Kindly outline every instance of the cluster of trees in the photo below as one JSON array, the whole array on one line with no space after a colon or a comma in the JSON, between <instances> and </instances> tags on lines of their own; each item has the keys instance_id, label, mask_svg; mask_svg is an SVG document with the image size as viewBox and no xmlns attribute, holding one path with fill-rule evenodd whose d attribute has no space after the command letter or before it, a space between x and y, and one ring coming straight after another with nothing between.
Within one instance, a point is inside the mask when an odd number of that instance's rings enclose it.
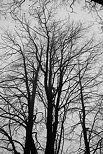
<instances>
[{"instance_id":1,"label":"cluster of trees","mask_svg":"<svg viewBox=\"0 0 103 154\"><path fill-rule=\"evenodd\" d=\"M53 2L46 0L40 0L39 2L35 3L29 11L31 20L28 20L26 14L20 15L14 13L14 17L16 25L12 31L5 31L2 35L2 39L0 45L1 52L0 57L0 148L1 154L11 153L16 154L43 154L41 153L50 154L78 154L92 154L103 153L103 108L102 79L103 74L102 69L102 41L95 41L94 36L87 35L88 27L86 27L81 23L75 23L68 20L58 21L55 17L55 7Z\"/></svg>"}]
</instances>

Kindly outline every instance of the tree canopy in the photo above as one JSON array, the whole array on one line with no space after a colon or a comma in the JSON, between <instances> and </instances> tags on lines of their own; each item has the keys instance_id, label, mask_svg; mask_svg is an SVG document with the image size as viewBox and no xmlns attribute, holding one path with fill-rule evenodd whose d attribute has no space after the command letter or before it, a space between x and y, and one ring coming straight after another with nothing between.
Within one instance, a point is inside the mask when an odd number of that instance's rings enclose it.
<instances>
[{"instance_id":1,"label":"tree canopy","mask_svg":"<svg viewBox=\"0 0 103 154\"><path fill-rule=\"evenodd\" d=\"M0 121L0 148L1 154L71 154L92 154L103 153L103 92L102 88L103 84L103 66L102 57L103 39L99 40L95 38L94 34L90 33L89 34L91 26L88 26L80 22L71 21L69 18L65 19L57 19L58 4L49 0L32 1L26 13L24 13L21 7L27 0L23 0L21 1L10 1L6 3L2 3L4 14L7 13L4 11L10 12L14 21L15 21L14 26L11 31L9 30L4 30L1 36L0 45ZM75 0L70 4L74 5Z\"/></svg>"}]
</instances>

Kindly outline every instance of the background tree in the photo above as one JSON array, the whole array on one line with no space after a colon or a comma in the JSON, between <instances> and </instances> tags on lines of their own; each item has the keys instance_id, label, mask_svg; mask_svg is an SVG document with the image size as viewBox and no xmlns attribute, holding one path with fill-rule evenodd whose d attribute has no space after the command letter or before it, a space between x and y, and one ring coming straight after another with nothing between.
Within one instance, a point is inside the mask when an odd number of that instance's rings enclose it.
<instances>
[{"instance_id":1,"label":"background tree","mask_svg":"<svg viewBox=\"0 0 103 154\"><path fill-rule=\"evenodd\" d=\"M93 53L91 51L90 54L86 60L87 61L81 61L79 59L78 66L79 64L78 73L79 82L80 90L80 94L81 110L79 111L80 121L82 128L81 139L83 135L85 146L84 154L85 153L96 153L98 150L97 146L98 144L98 140L100 140L100 138L96 139L95 138L94 132L96 131L99 133L100 130L95 130L96 126L97 125L96 120L99 114L99 110L97 106L98 106L99 94L98 88L97 88L101 82L100 79L101 74L102 76L101 69L97 71L99 72L95 74L95 69L94 69L93 69L96 61ZM94 70L94 72L90 73L91 69L92 71ZM96 53L96 60L98 56ZM81 69L79 68L82 67ZM100 126L101 128L101 123ZM94 141L95 139L95 143ZM99 123L99 120L98 121ZM102 134L101 135L102 137Z\"/></svg>"},{"instance_id":2,"label":"background tree","mask_svg":"<svg viewBox=\"0 0 103 154\"><path fill-rule=\"evenodd\" d=\"M67 141L69 142L69 140L72 141L71 146L72 147L68 148L68 152L75 153L95 153L99 150L101 149L99 144L98 143L102 142L102 123L100 119L100 107L98 107L98 102L100 102L100 96L101 90L98 88L101 86L102 82L102 69L98 63L98 60L101 55L101 53L96 51L98 51L98 45L94 47L93 39L92 39L87 42L86 46L86 50L87 52L81 55L78 56L76 60L76 66L74 69L75 74L77 74L75 79L78 84L76 88L75 98L71 103L71 112L67 111L71 113L71 116L69 115L68 119L71 119L71 123L70 127L68 127L69 132L70 133L66 132ZM101 134L100 136L98 135Z\"/></svg>"}]
</instances>

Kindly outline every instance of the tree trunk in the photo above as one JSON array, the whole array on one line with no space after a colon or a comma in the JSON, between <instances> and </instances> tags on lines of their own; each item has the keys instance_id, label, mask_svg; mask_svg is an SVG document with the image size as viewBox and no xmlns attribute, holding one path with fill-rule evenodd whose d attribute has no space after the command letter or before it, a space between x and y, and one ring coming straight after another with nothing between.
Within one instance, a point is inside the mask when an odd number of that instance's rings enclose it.
<instances>
[{"instance_id":1,"label":"tree trunk","mask_svg":"<svg viewBox=\"0 0 103 154\"><path fill-rule=\"evenodd\" d=\"M24 154L37 154L37 152L34 142L32 135L32 128L33 126L32 121L33 121L31 117L31 120L29 117L29 119L26 132L26 138L25 145Z\"/></svg>"},{"instance_id":2,"label":"tree trunk","mask_svg":"<svg viewBox=\"0 0 103 154\"><path fill-rule=\"evenodd\" d=\"M32 124L30 119L29 119L26 131L26 138L25 145L24 154L30 154L32 142Z\"/></svg>"},{"instance_id":3,"label":"tree trunk","mask_svg":"<svg viewBox=\"0 0 103 154\"><path fill-rule=\"evenodd\" d=\"M88 143L87 132L85 119L86 117L85 109L85 105L83 93L82 85L81 81L80 72L79 73L79 78L80 92L81 99L82 109L82 115L83 113L82 118L80 118L83 131L84 138L85 150L85 154L90 154L89 141Z\"/></svg>"},{"instance_id":4,"label":"tree trunk","mask_svg":"<svg viewBox=\"0 0 103 154\"><path fill-rule=\"evenodd\" d=\"M53 136L52 129L53 129L52 126L52 109L53 111L52 101L49 100L48 103L48 107L47 111L48 109L47 114L47 140L45 154L54 154L54 148L53 138L52 134Z\"/></svg>"}]
</instances>

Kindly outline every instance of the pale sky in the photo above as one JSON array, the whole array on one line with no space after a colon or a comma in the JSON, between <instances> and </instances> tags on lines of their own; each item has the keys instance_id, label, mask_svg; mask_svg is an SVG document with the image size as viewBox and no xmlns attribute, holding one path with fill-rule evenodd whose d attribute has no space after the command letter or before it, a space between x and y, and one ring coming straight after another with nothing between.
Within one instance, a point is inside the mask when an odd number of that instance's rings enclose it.
<instances>
[{"instance_id":1,"label":"pale sky","mask_svg":"<svg viewBox=\"0 0 103 154\"><path fill-rule=\"evenodd\" d=\"M95 22L95 16L94 18L92 14L94 13L89 13L88 9L87 12L85 9L81 8L81 5L80 4L76 5L76 3L73 7L74 13L71 13L72 9L68 8L70 7L64 6L62 6L61 5L60 10L58 10L58 14L59 16L57 17L63 19L69 16L71 20L72 19L76 21L81 21L88 24L93 23L94 27L93 28L94 32L100 33L101 31L101 26ZM12 29L14 24L12 20L8 18L5 19L4 17L1 17L0 22L0 28L3 28L1 27L5 28L10 29L8 28ZM24 6L25 8L25 12L27 7L28 7L28 3L26 1ZM0 29L0 33L2 32Z\"/></svg>"}]
</instances>

